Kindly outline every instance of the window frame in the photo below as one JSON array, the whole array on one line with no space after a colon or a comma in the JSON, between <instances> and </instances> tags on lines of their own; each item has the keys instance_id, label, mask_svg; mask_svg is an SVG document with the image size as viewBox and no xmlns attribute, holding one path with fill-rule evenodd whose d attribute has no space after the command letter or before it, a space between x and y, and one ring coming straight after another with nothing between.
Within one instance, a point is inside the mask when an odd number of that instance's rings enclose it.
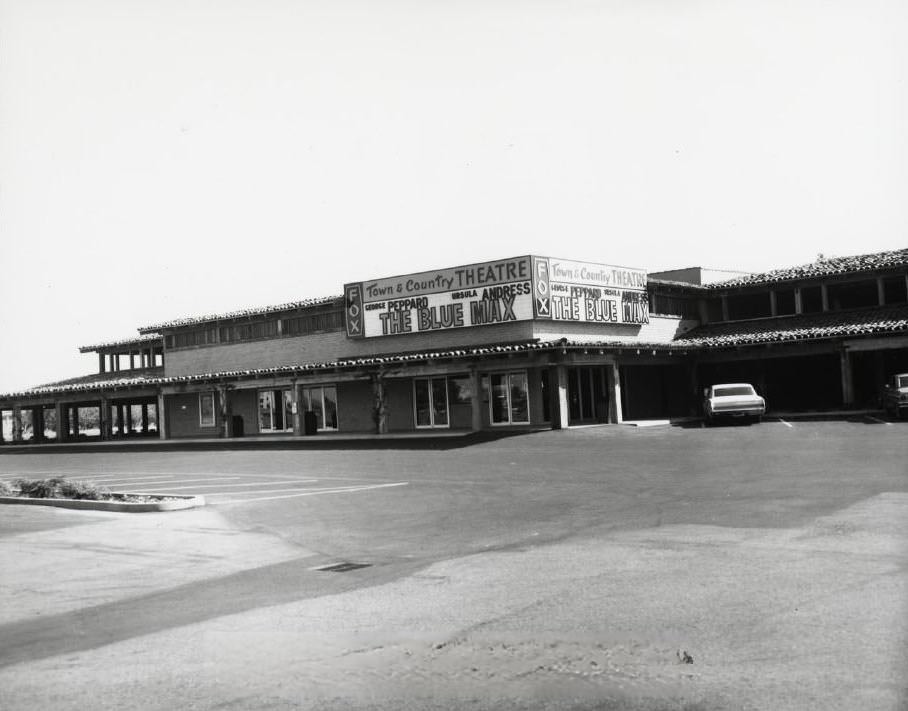
<instances>
[{"instance_id":1,"label":"window frame","mask_svg":"<svg viewBox=\"0 0 908 711\"><path fill-rule=\"evenodd\" d=\"M488 373L489 381L489 422L492 427L500 427L522 425L528 425L532 423L530 388L530 380L528 370L501 371ZM526 420L513 420L514 407L511 396L512 390L511 377L516 376L523 376L526 387ZM494 402L495 404L494 378L498 376L503 376L506 382L507 408L508 417L507 421L495 421Z\"/></svg>"},{"instance_id":2,"label":"window frame","mask_svg":"<svg viewBox=\"0 0 908 711\"><path fill-rule=\"evenodd\" d=\"M415 429L450 429L451 425L450 392L449 376L422 376L420 377L414 377L412 382L413 402L413 409L414 425ZM428 385L429 409L429 417L430 423L426 425L422 425L418 424L418 419L416 390L418 381L426 381ZM435 419L435 411L434 404L435 400L434 387L434 381L444 380L445 406L445 412L446 422L443 424L436 424Z\"/></svg>"},{"instance_id":3,"label":"window frame","mask_svg":"<svg viewBox=\"0 0 908 711\"><path fill-rule=\"evenodd\" d=\"M216 399L216 393L213 391L198 392L199 416L199 427L216 427L217 423L216 408L217 410ZM203 416L204 409L203 406L203 398L211 398L211 419L210 423L206 422Z\"/></svg>"},{"instance_id":4,"label":"window frame","mask_svg":"<svg viewBox=\"0 0 908 711\"><path fill-rule=\"evenodd\" d=\"M321 384L309 385L300 386L299 399L300 417L310 408L306 406L311 403L311 398L308 393L312 391L319 391L321 403L322 420L323 426L317 428L317 432L339 432L340 425L338 387L336 383L325 383ZM325 403L324 392L326 388L333 388L334 392L334 402L336 425L332 427L327 426L327 419L325 416Z\"/></svg>"}]
</instances>

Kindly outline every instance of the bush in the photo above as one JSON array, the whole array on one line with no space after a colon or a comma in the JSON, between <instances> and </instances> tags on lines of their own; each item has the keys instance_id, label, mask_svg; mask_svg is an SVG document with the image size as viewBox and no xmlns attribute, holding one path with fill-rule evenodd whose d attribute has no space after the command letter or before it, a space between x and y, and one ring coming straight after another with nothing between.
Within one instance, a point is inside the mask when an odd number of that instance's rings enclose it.
<instances>
[{"instance_id":1,"label":"bush","mask_svg":"<svg viewBox=\"0 0 908 711\"><path fill-rule=\"evenodd\" d=\"M64 498L73 499L100 500L109 497L109 491L105 488L88 481L62 481L58 488L58 496Z\"/></svg>"},{"instance_id":2,"label":"bush","mask_svg":"<svg viewBox=\"0 0 908 711\"><path fill-rule=\"evenodd\" d=\"M34 480L18 479L14 483L19 489L21 496L35 498L56 498L98 500L109 498L109 491L105 488L88 481L67 481L63 478L51 478L42 480Z\"/></svg>"},{"instance_id":3,"label":"bush","mask_svg":"<svg viewBox=\"0 0 908 711\"><path fill-rule=\"evenodd\" d=\"M0 496L10 496L15 494L13 487L7 482L3 480L0 480Z\"/></svg>"},{"instance_id":4,"label":"bush","mask_svg":"<svg viewBox=\"0 0 908 711\"><path fill-rule=\"evenodd\" d=\"M51 479L37 480L18 479L14 483L20 489L20 495L33 498L55 498L59 485L65 481L61 478L49 478Z\"/></svg>"}]
</instances>

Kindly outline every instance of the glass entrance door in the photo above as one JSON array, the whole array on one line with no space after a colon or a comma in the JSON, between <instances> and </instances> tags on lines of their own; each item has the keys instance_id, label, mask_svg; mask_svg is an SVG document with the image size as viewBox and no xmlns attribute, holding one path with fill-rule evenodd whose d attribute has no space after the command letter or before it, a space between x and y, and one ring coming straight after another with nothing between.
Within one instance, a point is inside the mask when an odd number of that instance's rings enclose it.
<instances>
[{"instance_id":1,"label":"glass entrance door","mask_svg":"<svg viewBox=\"0 0 908 711\"><path fill-rule=\"evenodd\" d=\"M259 425L259 432L291 431L293 427L291 395L291 390L267 390L259 391L258 407Z\"/></svg>"},{"instance_id":2,"label":"glass entrance door","mask_svg":"<svg viewBox=\"0 0 908 711\"><path fill-rule=\"evenodd\" d=\"M529 402L528 381L526 371L506 373L495 373L490 376L491 391L490 404L492 425L524 424L529 423Z\"/></svg>"},{"instance_id":3,"label":"glass entrance door","mask_svg":"<svg viewBox=\"0 0 908 711\"><path fill-rule=\"evenodd\" d=\"M449 426L448 405L448 395L447 380L444 376L440 378L420 378L414 379L414 393L415 423L417 428L443 428Z\"/></svg>"},{"instance_id":4,"label":"glass entrance door","mask_svg":"<svg viewBox=\"0 0 908 711\"><path fill-rule=\"evenodd\" d=\"M568 388L569 424L575 424L603 422L607 420L608 412L607 387L602 367L580 367L570 368L568 372Z\"/></svg>"}]
</instances>

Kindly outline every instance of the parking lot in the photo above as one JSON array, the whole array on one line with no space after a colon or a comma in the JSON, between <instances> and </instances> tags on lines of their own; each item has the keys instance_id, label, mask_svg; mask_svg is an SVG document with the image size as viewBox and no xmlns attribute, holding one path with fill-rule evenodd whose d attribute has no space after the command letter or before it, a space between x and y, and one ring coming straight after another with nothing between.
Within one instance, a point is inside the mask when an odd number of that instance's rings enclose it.
<instances>
[{"instance_id":1,"label":"parking lot","mask_svg":"<svg viewBox=\"0 0 908 711\"><path fill-rule=\"evenodd\" d=\"M864 416L848 421L768 420L752 426L593 427L518 436L433 450L389 447L320 448L0 455L0 477L61 475L95 481L117 491L203 494L210 505L197 511L134 515L5 506L0 524L0 551L7 601L0 625L0 704L5 708L215 708L685 708L902 708L908 697L908 573L908 424ZM695 663L680 663L682 647Z\"/></svg>"}]
</instances>

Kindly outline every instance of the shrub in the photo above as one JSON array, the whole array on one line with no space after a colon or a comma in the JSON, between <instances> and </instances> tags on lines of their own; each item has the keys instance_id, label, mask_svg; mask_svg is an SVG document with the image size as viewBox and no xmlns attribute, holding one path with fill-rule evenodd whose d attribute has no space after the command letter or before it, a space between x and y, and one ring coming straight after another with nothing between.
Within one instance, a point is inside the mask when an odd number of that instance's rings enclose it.
<instances>
[{"instance_id":1,"label":"shrub","mask_svg":"<svg viewBox=\"0 0 908 711\"><path fill-rule=\"evenodd\" d=\"M58 496L65 498L72 499L100 500L109 497L109 492L107 489L89 481L62 481L58 488Z\"/></svg>"},{"instance_id":2,"label":"shrub","mask_svg":"<svg viewBox=\"0 0 908 711\"><path fill-rule=\"evenodd\" d=\"M20 495L35 498L56 498L58 487L65 481L61 478L49 478L51 479L37 480L18 479L14 483L20 489Z\"/></svg>"},{"instance_id":3,"label":"shrub","mask_svg":"<svg viewBox=\"0 0 908 711\"><path fill-rule=\"evenodd\" d=\"M7 482L3 480L0 480L0 496L10 496L15 494L13 487Z\"/></svg>"},{"instance_id":4,"label":"shrub","mask_svg":"<svg viewBox=\"0 0 908 711\"><path fill-rule=\"evenodd\" d=\"M67 481L63 478L51 478L42 480L34 480L18 479L14 483L19 489L21 496L35 498L57 498L99 500L109 497L109 490L89 481Z\"/></svg>"}]
</instances>

